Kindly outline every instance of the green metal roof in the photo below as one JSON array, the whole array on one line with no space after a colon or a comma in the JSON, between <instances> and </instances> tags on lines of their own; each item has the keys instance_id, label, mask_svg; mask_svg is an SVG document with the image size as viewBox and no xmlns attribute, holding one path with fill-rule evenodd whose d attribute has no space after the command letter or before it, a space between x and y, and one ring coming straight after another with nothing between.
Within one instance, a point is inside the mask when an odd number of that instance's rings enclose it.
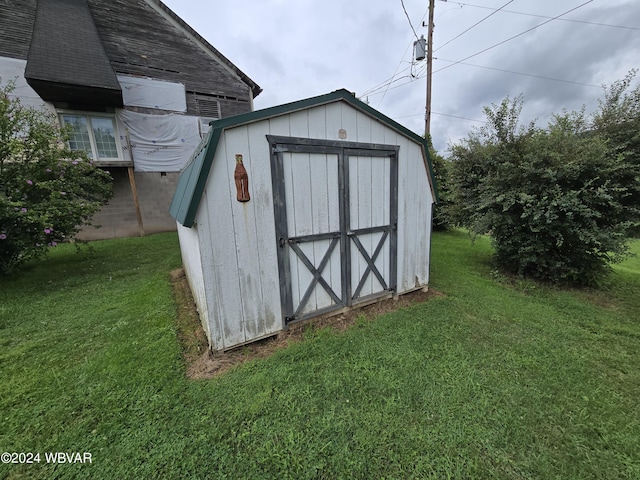
<instances>
[{"instance_id":1,"label":"green metal roof","mask_svg":"<svg viewBox=\"0 0 640 480\"><path fill-rule=\"evenodd\" d=\"M436 201L438 197L437 188L427 141L422 137L359 100L350 92L344 89L340 89L331 93L226 118L211 122L209 133L201 142L190 159L182 170L170 208L170 215L185 227L193 227L197 211L213 161L214 155L223 132L225 129L313 107L338 101L345 101L357 109L375 118L401 134L422 145L430 179L434 190L434 197Z\"/></svg>"}]
</instances>

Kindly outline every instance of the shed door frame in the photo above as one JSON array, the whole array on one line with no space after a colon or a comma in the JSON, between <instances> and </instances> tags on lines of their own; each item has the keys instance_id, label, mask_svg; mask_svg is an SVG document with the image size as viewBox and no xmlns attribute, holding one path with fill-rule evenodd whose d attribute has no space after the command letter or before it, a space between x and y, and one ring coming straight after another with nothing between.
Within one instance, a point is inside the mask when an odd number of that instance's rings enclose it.
<instances>
[{"instance_id":1,"label":"shed door frame","mask_svg":"<svg viewBox=\"0 0 640 480\"><path fill-rule=\"evenodd\" d=\"M398 156L399 146L267 135L271 156L271 173L273 192L281 303L285 327L291 323L331 312L382 297L393 295L397 289L397 233L398 211ZM337 156L339 220L340 226L339 231L325 232L313 235L290 237L288 231L287 204L284 177L284 156L286 152L291 153L328 154ZM349 158L356 157L389 157L389 188L388 223L359 229L351 229ZM298 260L305 265L313 277L311 283L297 305L293 302L289 250L295 251ZM339 291L331 287L323 276L323 271L330 257L338 248L341 260L341 283ZM297 244L327 239L329 245L320 262L315 267ZM317 284L333 299L333 305L306 313L301 312ZM367 266L353 289L351 261L352 256L360 254ZM375 275L383 290L367 296L360 296L363 285L369 275ZM376 258L388 241L388 278L384 278L376 265ZM359 239L360 235L381 234L377 244L372 252L368 252Z\"/></svg>"}]
</instances>

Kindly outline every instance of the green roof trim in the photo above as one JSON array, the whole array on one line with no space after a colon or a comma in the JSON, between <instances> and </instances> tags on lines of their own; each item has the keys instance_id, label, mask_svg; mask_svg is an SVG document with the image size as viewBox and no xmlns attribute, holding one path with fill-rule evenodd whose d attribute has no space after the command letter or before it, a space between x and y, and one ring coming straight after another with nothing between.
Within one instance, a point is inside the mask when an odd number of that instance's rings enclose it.
<instances>
[{"instance_id":1,"label":"green roof trim","mask_svg":"<svg viewBox=\"0 0 640 480\"><path fill-rule=\"evenodd\" d=\"M204 191L211 166L221 131L210 130L208 135L204 137L190 159L182 170L176 188L169 210L172 217L185 226L192 227L194 223L198 204ZM218 138L214 143L210 141L217 132Z\"/></svg>"},{"instance_id":2,"label":"green roof trim","mask_svg":"<svg viewBox=\"0 0 640 480\"><path fill-rule=\"evenodd\" d=\"M294 102L229 117L211 122L208 136L203 139L190 159L182 170L170 208L170 213L174 219L184 226L189 228L193 226L200 201L212 166L214 155L223 132L225 129L313 107L338 101L345 101L357 109L377 119L396 131L422 145L424 158L433 190L435 202L439 200L433 167L429 152L429 146L426 139L412 131L356 98L354 94L344 89L340 89L330 93Z\"/></svg>"}]
</instances>

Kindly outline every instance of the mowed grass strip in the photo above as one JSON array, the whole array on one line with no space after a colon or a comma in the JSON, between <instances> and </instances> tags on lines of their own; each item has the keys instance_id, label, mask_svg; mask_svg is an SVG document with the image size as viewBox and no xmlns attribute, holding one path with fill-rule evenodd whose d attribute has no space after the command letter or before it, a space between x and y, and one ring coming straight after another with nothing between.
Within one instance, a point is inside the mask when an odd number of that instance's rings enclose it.
<instances>
[{"instance_id":1,"label":"mowed grass strip","mask_svg":"<svg viewBox=\"0 0 640 480\"><path fill-rule=\"evenodd\" d=\"M92 452L92 464L0 465L0 477L24 478L640 478L640 259L632 258L616 268L607 285L598 290L554 289L500 275L490 266L491 247L485 237L472 244L464 231L433 236L431 286L445 295L368 321L363 319L345 333L308 328L304 341L279 351L269 358L251 361L214 380L188 381L175 328L175 313L168 273L180 263L176 234L92 243L94 251L77 254L72 246L57 247L50 258L0 282L0 450L12 452ZM639 253L640 241L632 246Z\"/></svg>"}]
</instances>

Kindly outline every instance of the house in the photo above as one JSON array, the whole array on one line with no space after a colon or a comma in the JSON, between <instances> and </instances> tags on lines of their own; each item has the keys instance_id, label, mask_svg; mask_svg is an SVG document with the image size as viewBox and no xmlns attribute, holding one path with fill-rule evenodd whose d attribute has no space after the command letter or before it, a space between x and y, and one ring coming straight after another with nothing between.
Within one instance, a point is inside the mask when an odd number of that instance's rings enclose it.
<instances>
[{"instance_id":1,"label":"house","mask_svg":"<svg viewBox=\"0 0 640 480\"><path fill-rule=\"evenodd\" d=\"M138 235L176 229L168 210L180 170L205 133L211 120L253 111L253 98L261 92L260 87L183 21L159 0L12 0L0 2L0 76L2 83L14 80L17 88L13 92L24 104L51 111L63 124L72 126L71 146L87 152L99 166L109 170L114 180L114 197L93 219L100 229L85 229L79 237L89 239Z\"/></svg>"},{"instance_id":2,"label":"house","mask_svg":"<svg viewBox=\"0 0 640 480\"><path fill-rule=\"evenodd\" d=\"M427 287L429 276L432 205L438 196L427 145L423 138L360 101L344 89L332 93L212 122L208 136L201 142L180 176L170 210L176 220L185 271L212 350L225 350L279 333L295 322L321 315L332 314Z\"/></svg>"}]
</instances>

